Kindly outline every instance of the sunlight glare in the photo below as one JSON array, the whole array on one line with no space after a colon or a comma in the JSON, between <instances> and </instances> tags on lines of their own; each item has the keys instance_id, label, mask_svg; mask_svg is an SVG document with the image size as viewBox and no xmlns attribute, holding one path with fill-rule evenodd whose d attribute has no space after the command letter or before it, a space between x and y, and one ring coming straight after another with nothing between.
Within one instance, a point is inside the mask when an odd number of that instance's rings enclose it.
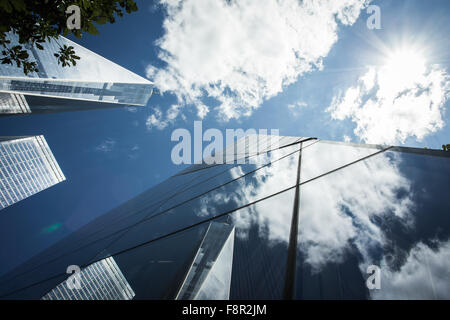
<instances>
[{"instance_id":1,"label":"sunlight glare","mask_svg":"<svg viewBox=\"0 0 450 320\"><path fill-rule=\"evenodd\" d=\"M426 61L418 52L412 49L404 49L395 51L388 55L386 62L382 69L382 76L390 88L407 88L420 80L426 72Z\"/></svg>"}]
</instances>

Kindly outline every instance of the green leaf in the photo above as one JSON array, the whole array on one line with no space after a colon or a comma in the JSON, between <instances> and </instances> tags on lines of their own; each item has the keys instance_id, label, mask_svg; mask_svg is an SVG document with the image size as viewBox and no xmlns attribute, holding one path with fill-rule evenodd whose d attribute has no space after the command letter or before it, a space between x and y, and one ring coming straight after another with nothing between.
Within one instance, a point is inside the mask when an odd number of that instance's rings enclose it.
<instances>
[{"instance_id":1,"label":"green leaf","mask_svg":"<svg viewBox=\"0 0 450 320\"><path fill-rule=\"evenodd\" d=\"M24 1L22 0L15 0L12 2L12 6L13 5L15 10L20 11L24 11L26 10L26 6Z\"/></svg>"},{"instance_id":2,"label":"green leaf","mask_svg":"<svg viewBox=\"0 0 450 320\"><path fill-rule=\"evenodd\" d=\"M8 13L12 13L12 11L13 9L8 0L0 0L0 8L2 8Z\"/></svg>"},{"instance_id":3,"label":"green leaf","mask_svg":"<svg viewBox=\"0 0 450 320\"><path fill-rule=\"evenodd\" d=\"M88 26L88 30L87 30L90 34L97 35L99 34L98 29L91 23L89 23Z\"/></svg>"},{"instance_id":4,"label":"green leaf","mask_svg":"<svg viewBox=\"0 0 450 320\"><path fill-rule=\"evenodd\" d=\"M102 14L102 10L99 8L95 8L92 14L92 15L96 17L101 15Z\"/></svg>"},{"instance_id":5,"label":"green leaf","mask_svg":"<svg viewBox=\"0 0 450 320\"><path fill-rule=\"evenodd\" d=\"M117 17L122 17L127 12L129 13L138 10L135 1L129 0L73 0L69 1L55 0L0 0L0 51L3 55L0 59L1 64L10 64L22 67L25 73L37 70L36 62L29 61L29 55L22 45L31 45L40 50L45 50L44 42L59 38L59 34L67 36L71 34L80 38L86 33L95 35L100 34L96 26L115 22ZM67 15L64 8L70 4L75 4L81 8L82 20L82 29L68 30L66 23ZM53 54L59 65L68 66L75 65L80 58L75 52L74 48L66 48L62 51ZM8 46L9 40L5 40L8 32L15 32L18 36L20 45L12 48Z\"/></svg>"},{"instance_id":6,"label":"green leaf","mask_svg":"<svg viewBox=\"0 0 450 320\"><path fill-rule=\"evenodd\" d=\"M102 17L97 18L96 22L101 25L105 24L109 21L108 20L106 17L102 16Z\"/></svg>"}]
</instances>

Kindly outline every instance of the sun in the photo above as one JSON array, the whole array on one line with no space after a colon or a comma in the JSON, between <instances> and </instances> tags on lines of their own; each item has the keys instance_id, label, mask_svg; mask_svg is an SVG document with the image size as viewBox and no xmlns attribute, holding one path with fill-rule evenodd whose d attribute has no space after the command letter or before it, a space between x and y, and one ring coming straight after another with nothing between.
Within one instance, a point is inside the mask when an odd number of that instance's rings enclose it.
<instances>
[{"instance_id":1,"label":"sun","mask_svg":"<svg viewBox=\"0 0 450 320\"><path fill-rule=\"evenodd\" d=\"M386 57L384 63L381 69L381 75L390 87L394 87L399 89L408 87L421 80L426 72L426 60L420 53L420 52L412 48L403 48L390 52Z\"/></svg>"},{"instance_id":2,"label":"sun","mask_svg":"<svg viewBox=\"0 0 450 320\"><path fill-rule=\"evenodd\" d=\"M385 67L392 72L396 72L404 74L419 74L424 72L426 63L425 59L423 58L421 54L412 49L402 49L393 52L388 55Z\"/></svg>"}]
</instances>

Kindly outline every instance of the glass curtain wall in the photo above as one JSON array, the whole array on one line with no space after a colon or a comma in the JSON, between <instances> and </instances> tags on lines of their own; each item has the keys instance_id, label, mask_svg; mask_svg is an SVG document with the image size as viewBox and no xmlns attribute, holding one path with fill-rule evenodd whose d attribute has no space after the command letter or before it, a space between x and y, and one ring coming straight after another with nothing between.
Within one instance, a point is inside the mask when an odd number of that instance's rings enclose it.
<instances>
[{"instance_id":1,"label":"glass curtain wall","mask_svg":"<svg viewBox=\"0 0 450 320\"><path fill-rule=\"evenodd\" d=\"M66 267L77 262L83 271L111 256L132 290L134 299L444 299L450 299L450 273L447 265L450 257L450 203L448 199L450 164L449 154L442 151L331 142L308 138L280 137L273 140L266 152L250 152L243 164L194 165L99 218L14 271L0 279L0 296L4 299L38 299L46 295L67 279ZM250 151L255 150L244 140L237 141ZM257 137L266 142L268 136Z\"/></svg>"}]
</instances>

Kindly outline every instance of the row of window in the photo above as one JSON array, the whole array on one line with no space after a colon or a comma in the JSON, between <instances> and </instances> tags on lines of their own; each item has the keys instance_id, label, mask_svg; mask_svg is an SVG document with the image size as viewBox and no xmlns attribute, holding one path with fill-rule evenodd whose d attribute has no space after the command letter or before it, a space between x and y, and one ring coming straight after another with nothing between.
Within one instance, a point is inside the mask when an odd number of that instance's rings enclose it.
<instances>
[{"instance_id":1,"label":"row of window","mask_svg":"<svg viewBox=\"0 0 450 320\"><path fill-rule=\"evenodd\" d=\"M0 143L0 195L2 198L2 207L12 204L49 187L53 185L57 182L49 169L48 160L42 157L41 153L37 149L36 143L33 138L22 139L14 141L8 141Z\"/></svg>"}]
</instances>

